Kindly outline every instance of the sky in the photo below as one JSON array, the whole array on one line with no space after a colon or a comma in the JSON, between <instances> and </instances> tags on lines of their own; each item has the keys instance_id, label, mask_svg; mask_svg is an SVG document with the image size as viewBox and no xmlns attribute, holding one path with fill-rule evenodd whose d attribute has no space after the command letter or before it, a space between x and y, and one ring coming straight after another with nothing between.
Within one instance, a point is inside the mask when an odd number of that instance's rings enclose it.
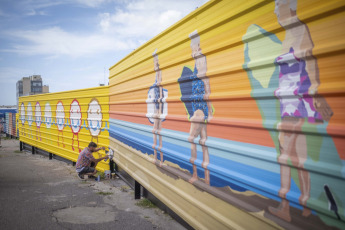
<instances>
[{"instance_id":1,"label":"sky","mask_svg":"<svg viewBox=\"0 0 345 230\"><path fill-rule=\"evenodd\" d=\"M132 51L193 11L207 2L207 0L14 0L0 0L0 105L16 105L16 82L22 78L36 74L42 75L44 85L49 85L50 92L55 92L93 87L97 86L101 83L108 84L109 68Z\"/></svg>"}]
</instances>

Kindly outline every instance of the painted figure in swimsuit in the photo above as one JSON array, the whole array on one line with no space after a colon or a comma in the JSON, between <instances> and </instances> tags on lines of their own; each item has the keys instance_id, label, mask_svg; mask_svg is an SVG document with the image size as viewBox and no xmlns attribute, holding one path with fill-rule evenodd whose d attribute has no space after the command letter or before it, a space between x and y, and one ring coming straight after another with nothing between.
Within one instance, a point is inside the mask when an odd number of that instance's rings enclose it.
<instances>
[{"instance_id":1,"label":"painted figure in swimsuit","mask_svg":"<svg viewBox=\"0 0 345 230\"><path fill-rule=\"evenodd\" d=\"M26 135L25 132L25 108L24 103L22 103L20 109L20 117L22 129L21 128L22 133L21 131L22 135L26 136L24 135Z\"/></svg>"},{"instance_id":2,"label":"painted figure in swimsuit","mask_svg":"<svg viewBox=\"0 0 345 230\"><path fill-rule=\"evenodd\" d=\"M296 11L297 4L296 0L276 0L275 15L276 13L280 25L286 30L285 38L282 44L282 54L276 58L276 63L279 67L279 86L274 95L279 99L280 103L281 121L277 126L279 132L279 141L280 155L277 160L280 164L281 178L281 187L279 191L279 195L282 199L280 206L277 208L269 207L269 211L273 214L287 221L291 221L289 201L286 198L286 194L289 192L291 184L291 169L288 163L289 158L298 172L301 194L299 202L303 207L302 216L310 216L311 210L306 207L307 201L310 196L310 176L308 171L304 169L304 164L307 158L307 150L306 135L302 133L302 126L305 121L314 124L318 124L329 120L333 113L326 101L317 92L318 86L320 85L318 68L316 58L312 55L313 43L307 25L302 22L297 18Z\"/></svg>"},{"instance_id":3,"label":"painted figure in swimsuit","mask_svg":"<svg viewBox=\"0 0 345 230\"><path fill-rule=\"evenodd\" d=\"M70 107L70 122L72 134L72 149L74 152L74 136L76 136L77 137L78 147L79 152L81 152L81 150L79 147L79 140L78 133L80 132L81 128L81 119L82 117L81 108L78 101L75 99L74 99L71 104Z\"/></svg>"},{"instance_id":4,"label":"painted figure in swimsuit","mask_svg":"<svg viewBox=\"0 0 345 230\"><path fill-rule=\"evenodd\" d=\"M40 137L40 141L42 140L41 136L40 127L42 123L42 119L41 116L42 116L40 103L38 101L35 106L35 115L36 131L36 140L38 140L38 133Z\"/></svg>"},{"instance_id":5,"label":"painted figure in swimsuit","mask_svg":"<svg viewBox=\"0 0 345 230\"><path fill-rule=\"evenodd\" d=\"M88 122L88 128L90 132L92 138L91 139L92 143L96 138L95 142L98 144L98 137L101 131L102 123L102 110L100 105L97 99L95 98L94 98L90 101L89 106L87 112L88 116L87 120Z\"/></svg>"},{"instance_id":6,"label":"painted figure in swimsuit","mask_svg":"<svg viewBox=\"0 0 345 230\"><path fill-rule=\"evenodd\" d=\"M153 121L153 131L152 129L153 137L153 144L152 148L154 149L154 160L156 163L157 159L157 148L156 150L157 142L157 135L159 139L159 143L158 150L160 153L160 166L162 165L163 161L163 152L161 151L162 147L162 137L160 134L162 126L161 114L163 109L161 101L163 97L163 88L161 84L162 80L162 72L159 67L159 65L158 56L156 52L158 50L155 50L153 54L154 64L154 71L156 72L154 85L152 87L153 96L154 110L153 117L152 115Z\"/></svg>"},{"instance_id":7,"label":"painted figure in swimsuit","mask_svg":"<svg viewBox=\"0 0 345 230\"><path fill-rule=\"evenodd\" d=\"M63 103L60 100L57 104L56 109L56 123L58 130L58 146L60 146L60 134L61 132L61 136L63 147L65 147L63 135L63 130L65 126L65 115Z\"/></svg>"},{"instance_id":8,"label":"painted figure in swimsuit","mask_svg":"<svg viewBox=\"0 0 345 230\"><path fill-rule=\"evenodd\" d=\"M200 134L199 144L202 146L203 158L202 166L205 171L205 183L210 185L210 173L207 167L209 163L209 155L208 148L205 143L207 139L207 124L213 116L214 110L210 101L209 98L211 91L208 77L206 76L207 68L206 57L202 53L200 45L200 38L196 30L189 35L191 42L192 57L195 61L194 71L191 71L189 67L184 67L181 77L178 79L182 96L180 100L184 103L190 122L191 122L190 133L188 140L191 144L191 157L190 161L193 166L193 175L189 182L192 183L198 179L197 172L197 167L194 163L197 157L197 147L194 141Z\"/></svg>"},{"instance_id":9,"label":"painted figure in swimsuit","mask_svg":"<svg viewBox=\"0 0 345 230\"><path fill-rule=\"evenodd\" d=\"M45 121L44 122L46 126L48 133L49 131L49 136L47 139L48 141L48 138L51 140L50 130L52 122L52 116L51 107L49 102L48 101L45 105L45 110L44 117Z\"/></svg>"}]
</instances>

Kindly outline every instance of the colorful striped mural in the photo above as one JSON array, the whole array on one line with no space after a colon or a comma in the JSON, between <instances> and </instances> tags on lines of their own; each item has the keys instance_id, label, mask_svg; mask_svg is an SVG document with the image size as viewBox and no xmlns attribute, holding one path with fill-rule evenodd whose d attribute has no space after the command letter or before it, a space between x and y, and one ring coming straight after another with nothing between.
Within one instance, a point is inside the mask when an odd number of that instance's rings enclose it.
<instances>
[{"instance_id":1,"label":"colorful striped mural","mask_svg":"<svg viewBox=\"0 0 345 230\"><path fill-rule=\"evenodd\" d=\"M115 161L136 180L195 228L199 229L251 228L255 226L291 228L295 227L323 229L329 227L345 228L345 149L344 140L345 108L342 104L344 95L343 60L345 31L341 29L345 24L344 1L277 0L273 1L211 1L141 46L110 68L109 124L110 144L116 150ZM237 212L229 212L235 207Z\"/></svg>"},{"instance_id":2,"label":"colorful striped mural","mask_svg":"<svg viewBox=\"0 0 345 230\"><path fill-rule=\"evenodd\" d=\"M344 92L345 78L341 77L344 70L345 30L341 29L345 24L345 1L298 0L242 1L213 0L204 5L135 50L110 68L109 86L23 97L19 98L19 110L17 116L17 131L20 141L75 162L81 150L91 141L113 149L116 164L195 229L278 229L324 229L345 229L345 150L344 133L345 121ZM97 169L103 171L109 169L109 161L98 163ZM6 115L7 120L15 125L16 121L15 115Z\"/></svg>"}]
</instances>

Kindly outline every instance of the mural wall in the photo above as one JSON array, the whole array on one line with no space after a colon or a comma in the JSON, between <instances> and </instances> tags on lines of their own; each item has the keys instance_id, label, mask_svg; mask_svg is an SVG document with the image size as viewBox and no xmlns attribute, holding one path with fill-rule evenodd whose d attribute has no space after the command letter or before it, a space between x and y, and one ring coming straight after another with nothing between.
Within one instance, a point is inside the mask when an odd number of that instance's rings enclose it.
<instances>
[{"instance_id":1,"label":"mural wall","mask_svg":"<svg viewBox=\"0 0 345 230\"><path fill-rule=\"evenodd\" d=\"M2 132L3 132L12 137L17 137L18 135L16 127L16 119L17 113L15 112L7 112L2 114L5 116L1 117L0 115L0 122L2 126Z\"/></svg>"},{"instance_id":2,"label":"mural wall","mask_svg":"<svg viewBox=\"0 0 345 230\"><path fill-rule=\"evenodd\" d=\"M39 148L67 159L76 162L79 154L82 149L88 146L89 142L93 141L99 145L107 147L109 146L108 120L109 116L109 87L101 87L62 92L20 97L19 102L19 116L18 129L20 136L20 141ZM109 161L106 162L102 161L97 164L97 169L103 171L109 169ZM99 151L99 155L105 155L104 151ZM95 157L98 158L98 153L95 153Z\"/></svg>"},{"instance_id":3,"label":"mural wall","mask_svg":"<svg viewBox=\"0 0 345 230\"><path fill-rule=\"evenodd\" d=\"M345 78L341 75L345 70L344 64L345 30L339 29L345 25L345 1L277 0L273 1L211 1L137 49L110 68L109 124L110 144L115 150L115 161L127 172L195 228L221 229L260 226L267 228L283 227L288 228L300 227L306 229L345 228L345 146L344 138L345 108L343 104Z\"/></svg>"}]
</instances>

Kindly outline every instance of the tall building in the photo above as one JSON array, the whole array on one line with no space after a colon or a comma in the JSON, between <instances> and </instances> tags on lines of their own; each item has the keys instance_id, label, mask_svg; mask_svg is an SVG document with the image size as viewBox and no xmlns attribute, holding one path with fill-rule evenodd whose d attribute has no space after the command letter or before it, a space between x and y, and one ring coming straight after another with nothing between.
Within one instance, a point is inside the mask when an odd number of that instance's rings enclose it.
<instances>
[{"instance_id":1,"label":"tall building","mask_svg":"<svg viewBox=\"0 0 345 230\"><path fill-rule=\"evenodd\" d=\"M18 103L19 97L23 96L27 96L36 94L49 93L49 86L47 85L43 85L41 75L34 75L27 77L23 77L21 80L17 81L16 86L17 108L18 107Z\"/></svg>"}]
</instances>

